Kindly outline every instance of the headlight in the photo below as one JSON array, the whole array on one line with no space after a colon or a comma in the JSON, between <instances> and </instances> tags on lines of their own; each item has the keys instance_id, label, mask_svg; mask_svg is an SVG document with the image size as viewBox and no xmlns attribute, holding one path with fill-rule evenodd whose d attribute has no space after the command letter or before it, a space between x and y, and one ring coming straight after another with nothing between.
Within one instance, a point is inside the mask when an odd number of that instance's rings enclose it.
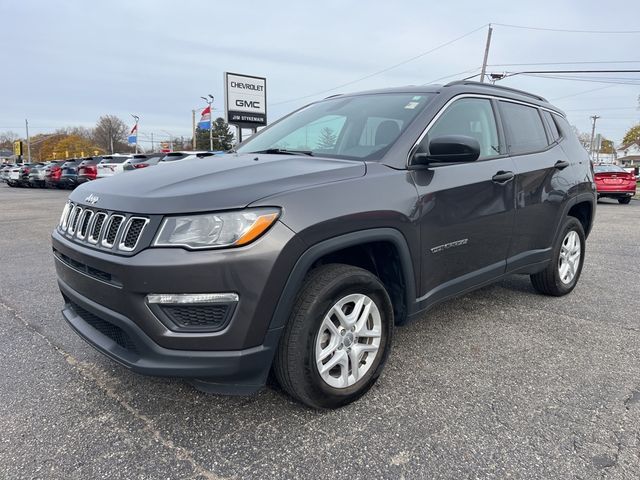
<instances>
[{"instance_id":1,"label":"headlight","mask_svg":"<svg viewBox=\"0 0 640 480\"><path fill-rule=\"evenodd\" d=\"M246 245L259 237L275 222L279 215L280 211L274 208L257 208L236 211L168 217L163 220L160 230L153 242L153 246L181 246L191 249L219 248Z\"/></svg>"}]
</instances>

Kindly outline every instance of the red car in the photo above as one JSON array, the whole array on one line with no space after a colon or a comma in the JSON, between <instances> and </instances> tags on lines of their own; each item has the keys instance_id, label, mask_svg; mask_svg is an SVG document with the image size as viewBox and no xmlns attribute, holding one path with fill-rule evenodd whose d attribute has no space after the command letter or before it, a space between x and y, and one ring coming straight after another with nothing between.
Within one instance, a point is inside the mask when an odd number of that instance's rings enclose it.
<instances>
[{"instance_id":1,"label":"red car","mask_svg":"<svg viewBox=\"0 0 640 480\"><path fill-rule=\"evenodd\" d=\"M621 167L614 165L594 165L594 174L598 198L606 197L611 198L616 198L620 204L629 204L636 192L636 178L634 173L629 173Z\"/></svg>"}]
</instances>

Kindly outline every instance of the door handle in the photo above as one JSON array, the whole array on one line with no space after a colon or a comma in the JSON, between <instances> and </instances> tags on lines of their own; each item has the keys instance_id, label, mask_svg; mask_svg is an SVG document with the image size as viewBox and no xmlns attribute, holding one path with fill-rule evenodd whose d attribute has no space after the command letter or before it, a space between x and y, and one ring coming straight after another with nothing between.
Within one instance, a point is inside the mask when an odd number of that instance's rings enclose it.
<instances>
[{"instance_id":1,"label":"door handle","mask_svg":"<svg viewBox=\"0 0 640 480\"><path fill-rule=\"evenodd\" d=\"M571 164L567 161L563 160L559 160L554 164L554 168L561 170L569 166Z\"/></svg>"},{"instance_id":2,"label":"door handle","mask_svg":"<svg viewBox=\"0 0 640 480\"><path fill-rule=\"evenodd\" d=\"M515 174L511 171L503 171L501 170L496 173L492 178L493 182L502 184L506 183L511 180L515 177Z\"/></svg>"}]
</instances>

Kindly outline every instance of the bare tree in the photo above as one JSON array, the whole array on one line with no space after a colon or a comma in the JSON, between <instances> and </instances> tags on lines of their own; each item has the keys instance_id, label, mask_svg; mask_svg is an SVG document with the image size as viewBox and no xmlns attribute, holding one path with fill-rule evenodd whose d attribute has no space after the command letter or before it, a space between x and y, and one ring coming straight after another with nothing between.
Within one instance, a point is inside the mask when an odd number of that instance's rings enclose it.
<instances>
[{"instance_id":1,"label":"bare tree","mask_svg":"<svg viewBox=\"0 0 640 480\"><path fill-rule=\"evenodd\" d=\"M99 118L96 126L93 131L94 142L105 151L112 153L127 148L126 137L129 130L127 126L119 117L112 115L106 115Z\"/></svg>"},{"instance_id":2,"label":"bare tree","mask_svg":"<svg viewBox=\"0 0 640 480\"><path fill-rule=\"evenodd\" d=\"M81 126L76 126L72 127L65 127L57 129L54 133L68 136L73 135L89 140L93 140L94 136L94 132L93 129Z\"/></svg>"},{"instance_id":3,"label":"bare tree","mask_svg":"<svg viewBox=\"0 0 640 480\"><path fill-rule=\"evenodd\" d=\"M20 137L18 134L12 131L6 131L0 133L0 148L7 149L12 149L14 141L19 139Z\"/></svg>"}]
</instances>

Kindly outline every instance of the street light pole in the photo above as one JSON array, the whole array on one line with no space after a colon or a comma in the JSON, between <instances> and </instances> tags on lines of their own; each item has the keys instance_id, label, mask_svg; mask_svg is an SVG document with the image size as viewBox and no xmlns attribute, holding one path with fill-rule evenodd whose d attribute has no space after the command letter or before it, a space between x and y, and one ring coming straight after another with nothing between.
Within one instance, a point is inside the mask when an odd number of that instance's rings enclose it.
<instances>
[{"instance_id":1,"label":"street light pole","mask_svg":"<svg viewBox=\"0 0 640 480\"><path fill-rule=\"evenodd\" d=\"M593 153L594 144L595 132L595 128L597 119L602 118L598 115L594 115L590 117L592 120L592 128L590 142L589 155L591 159L592 161L593 159L592 157Z\"/></svg>"},{"instance_id":2,"label":"street light pole","mask_svg":"<svg viewBox=\"0 0 640 480\"><path fill-rule=\"evenodd\" d=\"M26 119L25 118L26 136L27 144L27 148L28 162L31 163L30 141L30 139L28 125L28 120Z\"/></svg>"},{"instance_id":3,"label":"street light pole","mask_svg":"<svg viewBox=\"0 0 640 480\"><path fill-rule=\"evenodd\" d=\"M213 109L212 104L214 100L214 99L213 95L209 94L207 98L203 96L201 98L208 104L209 108L210 121L209 136L209 151L213 151L213 137L212 133L213 121Z\"/></svg>"}]
</instances>

